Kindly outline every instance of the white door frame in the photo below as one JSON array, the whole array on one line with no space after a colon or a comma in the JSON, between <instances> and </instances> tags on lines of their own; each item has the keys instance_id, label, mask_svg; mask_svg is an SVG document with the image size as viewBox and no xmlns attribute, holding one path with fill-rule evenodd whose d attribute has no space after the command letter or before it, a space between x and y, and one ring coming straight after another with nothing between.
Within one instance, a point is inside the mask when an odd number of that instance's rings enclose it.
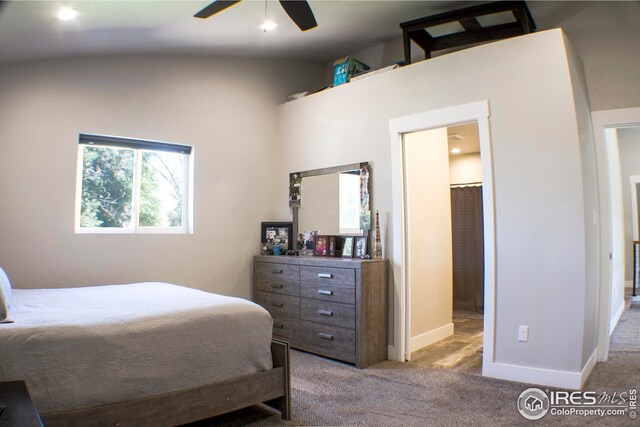
<instances>
[{"instance_id":1,"label":"white door frame","mask_svg":"<svg viewBox=\"0 0 640 427\"><path fill-rule=\"evenodd\" d=\"M630 191L631 198L632 218L632 240L637 241L639 236L638 223L638 204L637 190L636 186L640 183L640 175L634 175L629 177Z\"/></svg>"},{"instance_id":2,"label":"white door frame","mask_svg":"<svg viewBox=\"0 0 640 427\"><path fill-rule=\"evenodd\" d=\"M410 353L410 302L411 291L407 277L407 264L406 211L405 207L406 199L404 178L405 174L403 160L403 135L407 133L476 121L478 125L483 182L484 252L485 260L484 283L485 290L484 301L483 368L483 372L489 372L494 360L494 350L496 294L495 212L492 155L489 124L489 101L476 102L392 119L389 122L391 145L392 188L393 206L393 235L394 319L394 334L395 360L407 360Z\"/></svg>"},{"instance_id":3,"label":"white door frame","mask_svg":"<svg viewBox=\"0 0 640 427\"><path fill-rule=\"evenodd\" d=\"M611 309L612 273L610 255L612 251L612 228L613 224L611 198L611 184L606 146L606 134L608 130L623 127L636 126L640 125L640 108L628 108L622 109L599 111L592 112L592 120L596 150L596 156L598 176L598 188L600 227L600 284L598 302L597 361L606 361L608 357L610 334L610 330L613 326L611 320L612 313ZM623 218L618 218L617 221L623 221Z\"/></svg>"}]
</instances>

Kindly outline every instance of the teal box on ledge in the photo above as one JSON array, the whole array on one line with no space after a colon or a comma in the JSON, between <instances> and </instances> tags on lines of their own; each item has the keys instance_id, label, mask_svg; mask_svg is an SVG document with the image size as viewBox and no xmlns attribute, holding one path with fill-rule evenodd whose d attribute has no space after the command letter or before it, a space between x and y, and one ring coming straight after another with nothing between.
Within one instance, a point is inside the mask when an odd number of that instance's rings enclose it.
<instances>
[{"instance_id":1,"label":"teal box on ledge","mask_svg":"<svg viewBox=\"0 0 640 427\"><path fill-rule=\"evenodd\" d=\"M334 61L334 74L333 87L347 82L354 76L364 72L370 70L369 66L351 57L344 57Z\"/></svg>"}]
</instances>

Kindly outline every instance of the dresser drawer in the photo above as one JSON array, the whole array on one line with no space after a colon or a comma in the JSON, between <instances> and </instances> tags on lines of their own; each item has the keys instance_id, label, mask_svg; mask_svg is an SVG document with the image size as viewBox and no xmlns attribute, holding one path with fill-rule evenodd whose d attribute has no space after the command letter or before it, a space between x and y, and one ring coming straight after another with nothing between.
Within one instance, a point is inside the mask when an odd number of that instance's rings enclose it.
<instances>
[{"instance_id":1,"label":"dresser drawer","mask_svg":"<svg viewBox=\"0 0 640 427\"><path fill-rule=\"evenodd\" d=\"M299 297L259 291L256 294L256 302L267 310L273 315L279 315L296 318L300 316L300 301Z\"/></svg>"},{"instance_id":2,"label":"dresser drawer","mask_svg":"<svg viewBox=\"0 0 640 427\"><path fill-rule=\"evenodd\" d=\"M300 279L304 282L310 281L331 284L350 286L355 286L355 270L348 268L313 267L305 266L300 267Z\"/></svg>"},{"instance_id":3,"label":"dresser drawer","mask_svg":"<svg viewBox=\"0 0 640 427\"><path fill-rule=\"evenodd\" d=\"M342 328L302 321L301 324L301 340L306 343L336 350L348 353L355 353L355 330Z\"/></svg>"},{"instance_id":4,"label":"dresser drawer","mask_svg":"<svg viewBox=\"0 0 640 427\"><path fill-rule=\"evenodd\" d=\"M255 275L257 279L264 278L276 279L292 281L298 281L300 277L300 269L298 266L285 264L271 263L265 263L257 262L255 265Z\"/></svg>"},{"instance_id":5,"label":"dresser drawer","mask_svg":"<svg viewBox=\"0 0 640 427\"><path fill-rule=\"evenodd\" d=\"M282 316L272 316L274 321L273 326L273 334L278 336L290 338L298 340L300 339L300 321L297 319L289 318Z\"/></svg>"},{"instance_id":6,"label":"dresser drawer","mask_svg":"<svg viewBox=\"0 0 640 427\"><path fill-rule=\"evenodd\" d=\"M300 294L302 297L349 304L355 304L355 287L341 286L308 282L305 282L300 285Z\"/></svg>"},{"instance_id":7,"label":"dresser drawer","mask_svg":"<svg viewBox=\"0 0 640 427\"><path fill-rule=\"evenodd\" d=\"M296 296L300 295L300 286L298 281L288 281L266 277L258 277L256 280L256 286L258 290L263 291Z\"/></svg>"},{"instance_id":8,"label":"dresser drawer","mask_svg":"<svg viewBox=\"0 0 640 427\"><path fill-rule=\"evenodd\" d=\"M355 305L338 303L302 298L301 301L301 319L309 321L337 326L345 328L355 328Z\"/></svg>"}]
</instances>

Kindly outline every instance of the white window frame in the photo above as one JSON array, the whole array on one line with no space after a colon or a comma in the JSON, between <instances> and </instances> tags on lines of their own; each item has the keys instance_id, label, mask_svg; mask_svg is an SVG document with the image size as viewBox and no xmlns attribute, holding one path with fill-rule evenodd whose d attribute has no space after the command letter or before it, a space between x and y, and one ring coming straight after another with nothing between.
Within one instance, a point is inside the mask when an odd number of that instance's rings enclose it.
<instances>
[{"instance_id":1,"label":"white window frame","mask_svg":"<svg viewBox=\"0 0 640 427\"><path fill-rule=\"evenodd\" d=\"M184 165L182 212L182 227L151 227L139 225L140 187L142 168L142 152L157 152L161 150L137 148L131 148L134 152L134 175L133 179L131 221L129 227L80 227L82 203L82 180L84 171L83 166L84 145L79 143L77 158L76 182L75 217L75 234L193 234L193 181L194 147L190 146L190 154L182 154L185 158ZM96 143L87 146L109 148L114 149L118 147ZM164 144L157 141L148 141L157 144Z\"/></svg>"}]
</instances>

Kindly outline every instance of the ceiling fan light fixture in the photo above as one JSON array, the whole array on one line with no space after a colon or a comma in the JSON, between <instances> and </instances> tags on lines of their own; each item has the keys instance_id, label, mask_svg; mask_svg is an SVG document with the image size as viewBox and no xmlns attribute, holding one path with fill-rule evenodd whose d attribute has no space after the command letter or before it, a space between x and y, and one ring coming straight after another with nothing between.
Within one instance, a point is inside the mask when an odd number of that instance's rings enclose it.
<instances>
[{"instance_id":1,"label":"ceiling fan light fixture","mask_svg":"<svg viewBox=\"0 0 640 427\"><path fill-rule=\"evenodd\" d=\"M306 0L278 0L281 6L292 21L299 27L302 32L317 27L317 22L311 8ZM215 0L195 14L194 17L205 19L210 17L240 2L242 0ZM265 0L265 21L267 16L267 11L269 0ZM263 29L265 32L270 30Z\"/></svg>"},{"instance_id":2,"label":"ceiling fan light fixture","mask_svg":"<svg viewBox=\"0 0 640 427\"><path fill-rule=\"evenodd\" d=\"M278 24L273 21L269 20L266 20L258 27L265 32L272 31L278 27Z\"/></svg>"},{"instance_id":3,"label":"ceiling fan light fixture","mask_svg":"<svg viewBox=\"0 0 640 427\"><path fill-rule=\"evenodd\" d=\"M58 11L57 15L58 19L65 21L67 21L75 19L79 14L78 10L68 7L63 7Z\"/></svg>"}]
</instances>

